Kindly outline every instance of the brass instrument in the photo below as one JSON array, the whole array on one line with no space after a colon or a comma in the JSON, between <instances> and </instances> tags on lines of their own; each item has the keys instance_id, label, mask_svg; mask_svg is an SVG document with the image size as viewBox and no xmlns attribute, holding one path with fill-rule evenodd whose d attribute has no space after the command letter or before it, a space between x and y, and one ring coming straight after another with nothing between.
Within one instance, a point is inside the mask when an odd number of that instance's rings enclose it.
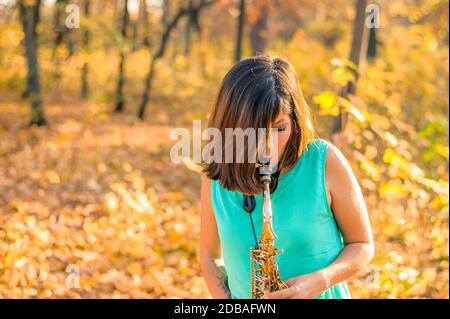
<instances>
[{"instance_id":1,"label":"brass instrument","mask_svg":"<svg viewBox=\"0 0 450 319\"><path fill-rule=\"evenodd\" d=\"M278 249L274 247L274 242L276 235L273 230L272 223L272 211L270 195L270 188L272 169L269 164L264 164L260 166L260 178L263 194L262 212L263 216L262 231L260 235L260 239L256 247L250 248L251 276L251 299L264 299L264 291L274 292L288 287L281 279L275 257L281 253Z\"/></svg>"}]
</instances>

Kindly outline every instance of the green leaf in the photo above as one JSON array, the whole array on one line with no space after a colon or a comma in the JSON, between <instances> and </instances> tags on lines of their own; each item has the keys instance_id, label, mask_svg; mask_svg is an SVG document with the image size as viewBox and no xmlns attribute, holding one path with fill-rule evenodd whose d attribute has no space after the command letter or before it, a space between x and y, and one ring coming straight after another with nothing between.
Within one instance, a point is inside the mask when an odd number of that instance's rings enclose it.
<instances>
[{"instance_id":1,"label":"green leaf","mask_svg":"<svg viewBox=\"0 0 450 319\"><path fill-rule=\"evenodd\" d=\"M328 91L324 91L326 92L322 92L314 97L314 102L320 106L320 109L319 114L322 115L328 115L337 116L339 113L339 106L337 103L337 98L336 93Z\"/></svg>"}]
</instances>

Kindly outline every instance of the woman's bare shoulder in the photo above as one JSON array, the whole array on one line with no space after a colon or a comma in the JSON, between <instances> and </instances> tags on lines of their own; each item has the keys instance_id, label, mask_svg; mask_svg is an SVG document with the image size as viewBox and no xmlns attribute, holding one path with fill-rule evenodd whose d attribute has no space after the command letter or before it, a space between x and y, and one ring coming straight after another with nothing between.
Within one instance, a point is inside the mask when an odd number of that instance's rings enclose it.
<instances>
[{"instance_id":1,"label":"woman's bare shoulder","mask_svg":"<svg viewBox=\"0 0 450 319\"><path fill-rule=\"evenodd\" d=\"M351 166L347 159L341 150L335 145L329 141L324 141L327 143L326 162L326 174L327 184L332 188L335 186L344 185L350 182L357 182L355 177Z\"/></svg>"},{"instance_id":2,"label":"woman's bare shoulder","mask_svg":"<svg viewBox=\"0 0 450 319\"><path fill-rule=\"evenodd\" d=\"M211 179L204 173L202 173L201 176L201 181L207 183L211 183Z\"/></svg>"}]
</instances>

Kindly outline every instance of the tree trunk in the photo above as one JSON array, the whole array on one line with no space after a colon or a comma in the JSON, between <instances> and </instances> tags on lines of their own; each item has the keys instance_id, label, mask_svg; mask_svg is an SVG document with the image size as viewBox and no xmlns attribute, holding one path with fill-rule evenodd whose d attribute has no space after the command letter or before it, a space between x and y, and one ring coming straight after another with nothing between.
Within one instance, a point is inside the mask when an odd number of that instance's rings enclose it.
<instances>
[{"instance_id":1,"label":"tree trunk","mask_svg":"<svg viewBox=\"0 0 450 319\"><path fill-rule=\"evenodd\" d=\"M252 49L253 55L256 55L258 53L263 53L267 45L268 29L268 24L269 10L267 2L263 1L260 6L257 20L252 24L250 32L250 42Z\"/></svg>"},{"instance_id":2,"label":"tree trunk","mask_svg":"<svg viewBox=\"0 0 450 319\"><path fill-rule=\"evenodd\" d=\"M54 89L59 92L59 79L61 78L60 65L61 60L58 56L58 49L63 42L65 37L65 30L64 15L65 7L67 4L67 0L57 0L54 5L54 17L53 21L54 35L52 53L52 60L54 68L54 73L52 73L52 78Z\"/></svg>"},{"instance_id":3,"label":"tree trunk","mask_svg":"<svg viewBox=\"0 0 450 319\"><path fill-rule=\"evenodd\" d=\"M131 51L133 52L137 51L139 46L138 43L138 27L139 29L138 22L140 21L136 20L131 22Z\"/></svg>"},{"instance_id":4,"label":"tree trunk","mask_svg":"<svg viewBox=\"0 0 450 319\"><path fill-rule=\"evenodd\" d=\"M68 52L67 59L68 59L73 56L76 52L76 44L74 38L74 33L71 28L67 29L66 35L65 35L67 39L67 48Z\"/></svg>"},{"instance_id":5,"label":"tree trunk","mask_svg":"<svg viewBox=\"0 0 450 319\"><path fill-rule=\"evenodd\" d=\"M124 108L125 102L124 94L123 89L125 82L125 68L126 52L126 48L127 30L129 18L128 11L128 0L124 0L123 16L121 34L122 36L120 48L120 55L119 70L117 86L116 95L116 103L115 112L122 112Z\"/></svg>"},{"instance_id":6,"label":"tree trunk","mask_svg":"<svg viewBox=\"0 0 450 319\"><path fill-rule=\"evenodd\" d=\"M150 99L151 89L154 73L156 63L157 59L153 59L150 65L149 71L146 77L145 82L145 87L143 96L140 107L139 106L138 117L140 119L144 119L146 106Z\"/></svg>"},{"instance_id":7,"label":"tree trunk","mask_svg":"<svg viewBox=\"0 0 450 319\"><path fill-rule=\"evenodd\" d=\"M152 81L155 73L156 63L159 59L163 57L167 46L168 41L173 30L177 25L180 19L185 15L189 14L190 10L188 7L181 7L178 11L176 15L165 25L165 30L162 36L160 41L160 45L157 51L151 56L151 60L150 67L145 80L145 86L140 106L137 114L140 119L144 119L146 107L150 100L151 95ZM205 7L214 3L216 0L201 0L199 4L193 9L198 12ZM163 3L167 4L167 0Z\"/></svg>"},{"instance_id":8,"label":"tree trunk","mask_svg":"<svg viewBox=\"0 0 450 319\"><path fill-rule=\"evenodd\" d=\"M149 34L149 26L148 17L147 4L146 0L141 0L140 3L139 9L139 13L141 21L142 27L143 25L142 38L142 45L148 48L150 47Z\"/></svg>"},{"instance_id":9,"label":"tree trunk","mask_svg":"<svg viewBox=\"0 0 450 319\"><path fill-rule=\"evenodd\" d=\"M238 21L237 35L236 44L235 58L235 62L237 62L241 60L242 50L243 32L245 24L245 0L240 0L240 11Z\"/></svg>"},{"instance_id":10,"label":"tree trunk","mask_svg":"<svg viewBox=\"0 0 450 319\"><path fill-rule=\"evenodd\" d=\"M150 99L151 90L153 77L154 77L155 67L157 60L164 55L168 40L172 31L176 26L181 17L187 13L187 9L181 8L173 19L166 27L166 29L162 36L159 49L152 57L150 68L145 80L144 91L142 98L141 104L138 111L138 119L144 119L146 106Z\"/></svg>"},{"instance_id":11,"label":"tree trunk","mask_svg":"<svg viewBox=\"0 0 450 319\"><path fill-rule=\"evenodd\" d=\"M88 78L89 66L88 59L89 47L90 33L89 26L85 26L84 29L82 43L83 41L83 48L85 52L85 57L83 65L81 72L81 95L82 99L86 99L89 94ZM84 4L83 9L85 18L89 20L90 12L90 0L84 0Z\"/></svg>"},{"instance_id":12,"label":"tree trunk","mask_svg":"<svg viewBox=\"0 0 450 319\"><path fill-rule=\"evenodd\" d=\"M26 57L28 68L27 84L28 88L27 90L31 105L31 115L29 124L34 125L41 126L46 124L45 113L44 115L40 89L40 83L37 50L37 36L36 27L39 17L39 13L41 2L41 0L35 0L34 4L28 4L26 5L24 1L18 1L20 18L25 36L24 42L25 46Z\"/></svg>"},{"instance_id":13,"label":"tree trunk","mask_svg":"<svg viewBox=\"0 0 450 319\"><path fill-rule=\"evenodd\" d=\"M165 25L167 24L170 8L170 0L162 0L162 9L161 22L164 26Z\"/></svg>"},{"instance_id":14,"label":"tree trunk","mask_svg":"<svg viewBox=\"0 0 450 319\"><path fill-rule=\"evenodd\" d=\"M367 59L374 59L376 55L377 49L377 43L378 45L376 33L376 28L372 27L371 29L370 27L369 35L367 55Z\"/></svg>"},{"instance_id":15,"label":"tree trunk","mask_svg":"<svg viewBox=\"0 0 450 319\"><path fill-rule=\"evenodd\" d=\"M34 3L35 4L33 14L34 23L32 31L33 37L33 38L37 40L37 26L40 22L40 18L41 16L40 12L41 0L35 0Z\"/></svg>"},{"instance_id":16,"label":"tree trunk","mask_svg":"<svg viewBox=\"0 0 450 319\"><path fill-rule=\"evenodd\" d=\"M63 42L65 33L65 29L63 12L65 12L65 5L67 4L67 0L57 0L55 3L54 27L55 33L53 50L52 55L52 60L55 60L57 52L59 45Z\"/></svg>"},{"instance_id":17,"label":"tree trunk","mask_svg":"<svg viewBox=\"0 0 450 319\"><path fill-rule=\"evenodd\" d=\"M186 21L186 25L184 37L184 55L189 57L191 45L191 38L194 31L198 34L200 34L199 14L202 7L194 8L192 0L190 2L189 8L190 12L188 14L188 18Z\"/></svg>"},{"instance_id":18,"label":"tree trunk","mask_svg":"<svg viewBox=\"0 0 450 319\"><path fill-rule=\"evenodd\" d=\"M355 6L356 14L353 26L353 35L350 56L349 60L360 69L364 62L367 51L368 39L367 29L365 25L365 17L366 13L365 11L367 4L367 0L356 0ZM339 114L335 119L332 134L338 133L344 129L348 120L348 114L341 110ZM347 97L348 95L355 94L356 90L356 84L358 79L359 73L351 70L355 74L355 79L353 82L349 82L345 88L344 87L340 94L343 97Z\"/></svg>"},{"instance_id":19,"label":"tree trunk","mask_svg":"<svg viewBox=\"0 0 450 319\"><path fill-rule=\"evenodd\" d=\"M189 4L189 10L188 17L186 20L186 24L184 36L184 55L187 56L189 55L190 51L191 32L192 30L193 17L194 13L192 0L191 0Z\"/></svg>"},{"instance_id":20,"label":"tree trunk","mask_svg":"<svg viewBox=\"0 0 450 319\"><path fill-rule=\"evenodd\" d=\"M37 1L33 4L39 7L38 8L38 9L33 11L31 14L34 22L32 26L32 38L36 40L37 42L37 33L36 28L39 23L40 19L40 8L41 0L35 0ZM26 98L29 97L30 89L30 78L28 75L27 80L26 87L22 94L22 98ZM30 22L31 20L31 15L30 18L27 18ZM23 1L22 0L18 2L22 3ZM19 7L21 4L19 3Z\"/></svg>"}]
</instances>

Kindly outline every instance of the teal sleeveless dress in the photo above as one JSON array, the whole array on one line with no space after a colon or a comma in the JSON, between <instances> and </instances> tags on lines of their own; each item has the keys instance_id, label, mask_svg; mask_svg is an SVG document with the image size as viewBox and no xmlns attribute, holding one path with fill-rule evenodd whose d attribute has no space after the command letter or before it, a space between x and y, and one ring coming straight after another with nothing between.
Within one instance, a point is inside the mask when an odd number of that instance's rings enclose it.
<instances>
[{"instance_id":1,"label":"teal sleeveless dress","mask_svg":"<svg viewBox=\"0 0 450 319\"><path fill-rule=\"evenodd\" d=\"M273 229L277 236L275 240L275 247L284 252L276 257L281 279L286 280L292 277L313 272L325 267L334 261L344 247L343 238L328 204L325 187L325 168L326 152L328 145L326 141L321 139L313 139L309 144L293 168L280 176L277 190L271 196L273 216ZM222 250L224 265L228 278L228 284L232 299L250 299L250 248L256 246L249 215L243 208L243 195L239 192L230 191L221 186L219 180L213 180L211 185L213 211L215 216ZM346 282L341 282L318 295L316 299L342 299L351 298ZM252 215L258 241L262 226L262 194L255 195L256 205Z\"/></svg>"}]
</instances>

